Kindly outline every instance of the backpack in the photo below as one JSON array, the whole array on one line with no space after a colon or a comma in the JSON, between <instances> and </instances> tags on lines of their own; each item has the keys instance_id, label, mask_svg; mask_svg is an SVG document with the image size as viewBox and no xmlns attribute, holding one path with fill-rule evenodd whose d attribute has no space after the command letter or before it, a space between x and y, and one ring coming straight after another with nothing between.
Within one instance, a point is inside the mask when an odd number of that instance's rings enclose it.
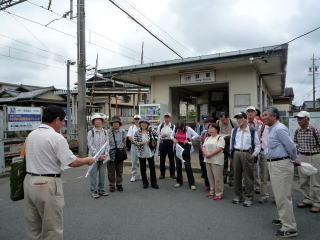
<instances>
[{"instance_id":1,"label":"backpack","mask_svg":"<svg viewBox=\"0 0 320 240\"><path fill-rule=\"evenodd\" d=\"M317 134L316 136L316 131L314 127L310 126L310 128L312 132L313 136L315 139L317 145L320 146L319 142L318 141ZM296 129L294 136L295 140L296 139L298 134L301 129L300 127L300 129Z\"/></svg>"},{"instance_id":2,"label":"backpack","mask_svg":"<svg viewBox=\"0 0 320 240\"><path fill-rule=\"evenodd\" d=\"M236 138L236 135L239 128L239 126L236 126L233 131L232 136L232 143L231 152L231 156L233 155ZM255 147L254 139L256 130L254 127L250 127L251 143L251 147L253 151Z\"/></svg>"},{"instance_id":3,"label":"backpack","mask_svg":"<svg viewBox=\"0 0 320 240\"><path fill-rule=\"evenodd\" d=\"M91 131L93 139L94 137L94 129L92 127ZM107 136L106 130L104 129L103 129L105 137L106 136Z\"/></svg>"},{"instance_id":4,"label":"backpack","mask_svg":"<svg viewBox=\"0 0 320 240\"><path fill-rule=\"evenodd\" d=\"M159 132L160 134L163 127L164 127L164 123L161 123ZM173 131L174 127L174 124L173 126L172 122L170 127Z\"/></svg>"}]
</instances>

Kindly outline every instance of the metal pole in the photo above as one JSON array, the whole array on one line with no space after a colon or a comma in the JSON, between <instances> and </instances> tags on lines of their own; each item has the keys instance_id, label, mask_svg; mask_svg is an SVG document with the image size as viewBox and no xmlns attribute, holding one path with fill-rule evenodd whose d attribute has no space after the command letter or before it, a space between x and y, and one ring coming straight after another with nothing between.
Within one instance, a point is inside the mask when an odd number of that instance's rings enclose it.
<instances>
[{"instance_id":1,"label":"metal pole","mask_svg":"<svg viewBox=\"0 0 320 240\"><path fill-rule=\"evenodd\" d=\"M70 97L70 67L71 61L69 60L67 60L67 139L71 140L71 118Z\"/></svg>"},{"instance_id":2,"label":"metal pole","mask_svg":"<svg viewBox=\"0 0 320 240\"><path fill-rule=\"evenodd\" d=\"M313 53L312 63L312 67L313 83L313 108L315 111L316 106L315 105L315 60L314 55Z\"/></svg>"},{"instance_id":3,"label":"metal pole","mask_svg":"<svg viewBox=\"0 0 320 240\"><path fill-rule=\"evenodd\" d=\"M73 0L70 0L70 20L74 19L73 18Z\"/></svg>"},{"instance_id":4,"label":"metal pole","mask_svg":"<svg viewBox=\"0 0 320 240\"><path fill-rule=\"evenodd\" d=\"M78 129L79 133L78 144L78 152L81 157L85 156L86 152L86 144L87 146L86 139L87 126L86 111L86 62L85 39L85 0L77 0L77 39L78 61Z\"/></svg>"},{"instance_id":5,"label":"metal pole","mask_svg":"<svg viewBox=\"0 0 320 240\"><path fill-rule=\"evenodd\" d=\"M0 175L5 173L5 163L4 146L4 112L0 110Z\"/></svg>"}]
</instances>

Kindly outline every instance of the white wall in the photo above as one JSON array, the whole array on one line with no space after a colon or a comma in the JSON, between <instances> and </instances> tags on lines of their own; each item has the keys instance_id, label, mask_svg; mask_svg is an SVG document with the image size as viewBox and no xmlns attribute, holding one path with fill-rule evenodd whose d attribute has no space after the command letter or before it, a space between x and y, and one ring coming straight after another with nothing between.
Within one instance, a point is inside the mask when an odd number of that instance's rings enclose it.
<instances>
[{"instance_id":1,"label":"white wall","mask_svg":"<svg viewBox=\"0 0 320 240\"><path fill-rule=\"evenodd\" d=\"M250 105L257 106L257 74L254 68L248 67L240 67L236 68L217 70L216 73L216 83L229 83L229 110L230 114L234 114L237 109L234 109L234 94L250 94ZM169 90L170 87L175 87L180 86L180 74L172 74L174 75L158 76L153 76L151 83L151 102L154 103L168 104L169 108L169 111L172 111L171 104L171 94Z\"/></svg>"}]
</instances>

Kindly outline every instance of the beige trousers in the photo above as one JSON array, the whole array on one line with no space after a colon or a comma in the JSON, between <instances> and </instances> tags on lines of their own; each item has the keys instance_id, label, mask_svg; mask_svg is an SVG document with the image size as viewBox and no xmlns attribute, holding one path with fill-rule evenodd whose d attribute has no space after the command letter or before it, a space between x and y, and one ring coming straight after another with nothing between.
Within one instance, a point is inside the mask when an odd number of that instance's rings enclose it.
<instances>
[{"instance_id":1,"label":"beige trousers","mask_svg":"<svg viewBox=\"0 0 320 240\"><path fill-rule=\"evenodd\" d=\"M312 204L316 207L320 207L320 154L316 154L311 156L301 155L300 153L299 158L300 159L302 163L303 162L309 163L318 169L318 174L313 175L311 176L307 176L301 173L300 168L298 168L299 174L299 179L300 189L304 196L303 202L307 204Z\"/></svg>"},{"instance_id":2,"label":"beige trousers","mask_svg":"<svg viewBox=\"0 0 320 240\"><path fill-rule=\"evenodd\" d=\"M63 218L64 196L62 186L61 178L48 177L32 176L27 174L24 181L24 213L26 229L27 239L32 240L59 240L63 239Z\"/></svg>"},{"instance_id":3,"label":"beige trousers","mask_svg":"<svg viewBox=\"0 0 320 240\"><path fill-rule=\"evenodd\" d=\"M234 170L234 185L235 195L240 199L246 198L244 199L246 200L253 200L254 194L254 160L251 154L247 152L243 152L235 151L234 154L233 158ZM244 195L243 192L243 184L244 186Z\"/></svg>"},{"instance_id":4,"label":"beige trousers","mask_svg":"<svg viewBox=\"0 0 320 240\"><path fill-rule=\"evenodd\" d=\"M223 177L223 165L219 165L211 163L206 163L207 176L209 181L210 187L210 192L212 195L221 196L223 195L224 184Z\"/></svg>"},{"instance_id":5,"label":"beige trousers","mask_svg":"<svg viewBox=\"0 0 320 240\"><path fill-rule=\"evenodd\" d=\"M260 196L262 197L269 196L267 186L269 175L267 163L267 159L265 153L264 155L264 151L263 151L259 154L259 158L257 164L254 164L258 166L259 174L255 175L255 182L257 181L259 182L260 190Z\"/></svg>"},{"instance_id":6,"label":"beige trousers","mask_svg":"<svg viewBox=\"0 0 320 240\"><path fill-rule=\"evenodd\" d=\"M270 179L278 212L279 218L281 220L282 224L281 230L288 231L297 231L297 225L295 219L293 210L292 197L292 191L294 171L294 164L288 159L278 161L268 162L268 166L270 175Z\"/></svg>"}]
</instances>

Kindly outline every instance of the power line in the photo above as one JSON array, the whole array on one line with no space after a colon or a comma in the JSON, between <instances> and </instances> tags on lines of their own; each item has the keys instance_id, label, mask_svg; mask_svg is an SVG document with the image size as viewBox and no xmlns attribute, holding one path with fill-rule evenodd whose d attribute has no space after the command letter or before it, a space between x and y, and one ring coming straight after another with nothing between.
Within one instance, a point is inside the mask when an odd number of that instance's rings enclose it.
<instances>
[{"instance_id":1,"label":"power line","mask_svg":"<svg viewBox=\"0 0 320 240\"><path fill-rule=\"evenodd\" d=\"M108 41L109 41L117 45L122 48L127 50L135 54L139 55L141 54L137 51L124 45L119 43L112 39L90 28L86 27L86 28L89 32L89 34L93 33ZM75 24L77 24L76 22L70 19L66 18L65 17L65 16L68 12L64 14L61 15L61 14L57 12L50 9L49 10L43 6L36 4L30 1L28 1L28 3L37 7L42 8L42 9L50 12L55 15L60 17L59 20L63 18L64 18L69 21ZM145 57L151 61L155 61L152 58L148 57ZM119 53L117 52L116 52L117 54ZM57 20L59 19L54 19ZM135 58L134 60L136 60Z\"/></svg>"},{"instance_id":2,"label":"power line","mask_svg":"<svg viewBox=\"0 0 320 240\"><path fill-rule=\"evenodd\" d=\"M146 19L152 24L157 27L160 31L164 32L169 38L179 45L184 49L190 52L190 49L183 44L177 40L170 34L159 25L153 21L148 17L141 11L131 2L127 0L122 0L125 2L132 8Z\"/></svg>"},{"instance_id":3,"label":"power line","mask_svg":"<svg viewBox=\"0 0 320 240\"><path fill-rule=\"evenodd\" d=\"M41 23L31 19L21 16L5 10L2 11L10 15L12 15L25 20L33 23L47 28L57 32L73 38L77 38L77 37L73 35L55 28L48 26L45 25ZM87 41L85 42L89 44L90 44L105 50L111 52L129 59L134 60L138 62L139 62L139 60L135 58L128 56L118 52L104 47L96 43L91 42Z\"/></svg>"},{"instance_id":4,"label":"power line","mask_svg":"<svg viewBox=\"0 0 320 240\"><path fill-rule=\"evenodd\" d=\"M170 50L182 59L184 58L176 51L167 44L153 33L141 23L135 18L131 15L125 10L118 5L112 0L107 0L110 2L118 8L128 16L135 22L139 25L144 29L151 35L155 38Z\"/></svg>"},{"instance_id":5,"label":"power line","mask_svg":"<svg viewBox=\"0 0 320 240\"><path fill-rule=\"evenodd\" d=\"M69 57L53 52L45 49L40 48L28 43L18 40L12 38L1 33L0 32L0 36L1 36L10 40L26 46L28 46L38 50L41 51L57 56L64 59L65 60L69 59Z\"/></svg>"},{"instance_id":6,"label":"power line","mask_svg":"<svg viewBox=\"0 0 320 240\"><path fill-rule=\"evenodd\" d=\"M273 55L274 50L286 44L288 44L296 40L312 33L313 32L314 32L320 29L320 26L317 27L309 31L294 38L284 43L280 44L272 49L269 57L272 57L272 53Z\"/></svg>"},{"instance_id":7,"label":"power line","mask_svg":"<svg viewBox=\"0 0 320 240\"><path fill-rule=\"evenodd\" d=\"M28 29L25 25L14 16L12 15L10 15L11 17L21 25L22 25L25 30L29 33L30 33L31 36L33 36L33 38L37 41L43 46L48 49L48 47L38 38L34 35L32 31Z\"/></svg>"},{"instance_id":8,"label":"power line","mask_svg":"<svg viewBox=\"0 0 320 240\"><path fill-rule=\"evenodd\" d=\"M27 59L22 58L14 57L10 55L8 55L0 54L0 56L10 58L16 60L30 63L35 64L41 65L43 66L55 68L60 69L65 71L65 68L59 67L60 66L55 66L51 65L38 62Z\"/></svg>"}]
</instances>

